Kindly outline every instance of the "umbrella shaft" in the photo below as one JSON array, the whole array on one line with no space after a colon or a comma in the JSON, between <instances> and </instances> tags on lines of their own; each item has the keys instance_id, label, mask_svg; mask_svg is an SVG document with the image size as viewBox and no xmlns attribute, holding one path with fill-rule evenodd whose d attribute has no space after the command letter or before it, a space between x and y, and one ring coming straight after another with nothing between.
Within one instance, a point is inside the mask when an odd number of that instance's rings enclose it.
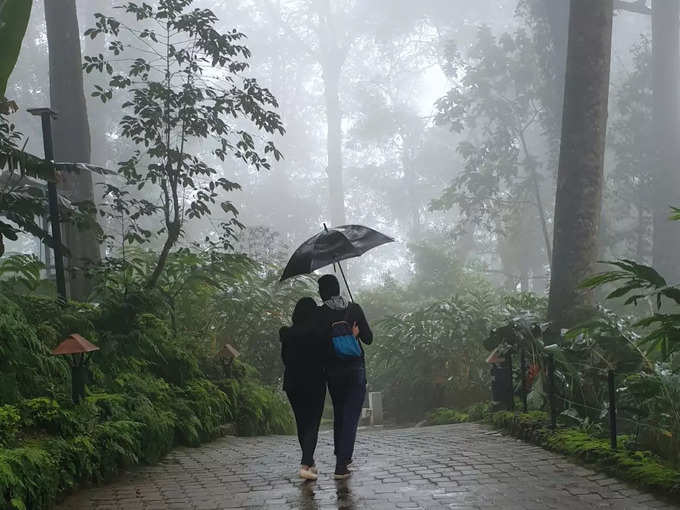
<instances>
[{"instance_id":1,"label":"umbrella shaft","mask_svg":"<svg viewBox=\"0 0 680 510\"><path fill-rule=\"evenodd\" d=\"M341 273L344 282L348 291L350 299L353 303L353 297L349 286L343 269L339 261L337 263Z\"/></svg>"}]
</instances>

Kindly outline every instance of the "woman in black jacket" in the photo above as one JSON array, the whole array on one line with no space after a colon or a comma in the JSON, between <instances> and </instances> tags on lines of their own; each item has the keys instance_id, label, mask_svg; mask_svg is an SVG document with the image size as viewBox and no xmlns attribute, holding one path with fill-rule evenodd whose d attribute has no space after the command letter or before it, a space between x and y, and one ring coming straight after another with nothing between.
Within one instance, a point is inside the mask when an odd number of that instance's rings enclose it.
<instances>
[{"instance_id":1,"label":"woman in black jacket","mask_svg":"<svg viewBox=\"0 0 680 510\"><path fill-rule=\"evenodd\" d=\"M302 457L299 477L315 481L318 477L314 457L318 436L318 432L323 411L326 392L324 361L327 348L319 331L318 310L316 303L312 298L306 297L299 300L295 307L292 318L293 326L280 329L280 338L282 346L282 357L285 368L284 377L284 389L292 406L296 421L298 437L302 451Z\"/></svg>"}]
</instances>

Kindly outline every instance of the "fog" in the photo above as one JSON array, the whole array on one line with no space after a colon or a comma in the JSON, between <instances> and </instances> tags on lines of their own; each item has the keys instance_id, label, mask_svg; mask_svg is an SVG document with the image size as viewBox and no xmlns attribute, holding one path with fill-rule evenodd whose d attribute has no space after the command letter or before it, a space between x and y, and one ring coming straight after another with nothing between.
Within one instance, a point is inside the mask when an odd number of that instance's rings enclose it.
<instances>
[{"instance_id":1,"label":"fog","mask_svg":"<svg viewBox=\"0 0 680 510\"><path fill-rule=\"evenodd\" d=\"M329 183L327 87L337 88L341 140L337 141L343 181L342 200L346 222L368 225L396 238L397 242L349 263L355 285L370 289L389 276L405 283L414 276L414 247L431 245L448 251L452 264L485 274L496 286L545 292L550 270L546 250L551 241L559 140L549 132L560 133L544 90L552 87L542 75L552 42L546 38L539 0L439 1L242 0L227 2L196 2L195 6L211 8L219 18L218 29L243 31L252 56L246 73L271 90L279 104L278 110L286 131L284 136L276 135L275 142L285 158L260 172L230 158L218 164L223 175L243 186L226 197L237 206L244 228L235 247L257 258L275 257L281 265L299 243L320 230L322 223L333 224ZM617 10L614 22L609 121L605 170L606 178L601 258L642 256L648 260L651 253L635 253L634 241L625 237L636 217L625 199L626 186L618 178L626 152L636 152L627 142L617 142L617 131L639 129L627 115L625 101L616 99L635 70L634 47L650 35L650 16ZM27 138L27 151L42 155L42 140L37 119L25 113L25 108L49 105L49 74L45 17L42 2L37 2L7 95L21 106L14 119ZM529 154L535 160L546 233L535 209L536 196L524 195L529 186L519 140L509 140L509 147L519 152L506 161L496 154L487 163L466 152L464 146L477 151L494 132L484 117L486 93L530 102L536 117L525 131ZM112 169L132 151L119 136L120 99L104 103L89 95L102 78L95 73L84 75L93 163ZM527 72L542 83L517 91L517 84L498 81L502 74L473 77L481 83L466 82L470 70L481 69L482 58L498 59L498 66L526 60ZM179 245L188 245L214 233L220 212L187 224ZM95 12L114 13L106 1L77 2L80 33L93 25ZM509 34L525 34L529 46L497 56L504 43L491 47L480 43L486 33L496 43ZM446 111L439 100L455 89L468 105L468 113ZM465 172L475 165L486 166L493 183L466 181ZM103 40L80 36L83 56L104 51ZM115 226L102 220L104 229L114 237L102 249L110 255L118 249ZM35 251L36 241L26 238L8 245L8 251ZM95 184L95 199L102 204L102 187ZM332 84L331 69L337 70L337 81ZM56 121L55 129L69 129ZM269 235L264 253L262 238ZM200 143L190 151L201 152Z\"/></svg>"}]
</instances>

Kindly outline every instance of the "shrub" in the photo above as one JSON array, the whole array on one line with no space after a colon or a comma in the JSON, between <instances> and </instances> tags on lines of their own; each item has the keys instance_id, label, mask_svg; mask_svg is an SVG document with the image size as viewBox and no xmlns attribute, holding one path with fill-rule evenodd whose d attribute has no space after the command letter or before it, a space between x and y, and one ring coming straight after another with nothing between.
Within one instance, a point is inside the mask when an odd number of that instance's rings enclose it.
<instances>
[{"instance_id":1,"label":"shrub","mask_svg":"<svg viewBox=\"0 0 680 510\"><path fill-rule=\"evenodd\" d=\"M8 450L0 450L0 495L4 496L4 507L21 510L46 508L55 500L59 487L59 483L56 466L54 460L46 450L37 446L29 446Z\"/></svg>"},{"instance_id":2,"label":"shrub","mask_svg":"<svg viewBox=\"0 0 680 510\"><path fill-rule=\"evenodd\" d=\"M0 404L18 402L22 397L27 398L43 395L48 391L52 391L57 387L65 385L68 379L68 369L64 361L51 356L45 346L38 338L34 329L27 321L20 309L6 298L0 296Z\"/></svg>"},{"instance_id":3,"label":"shrub","mask_svg":"<svg viewBox=\"0 0 680 510\"><path fill-rule=\"evenodd\" d=\"M230 379L221 382L220 386L235 404L234 419L238 435L248 436L270 434L292 434L295 430L294 420L288 404L280 392L270 388L262 386L249 379L238 380Z\"/></svg>"},{"instance_id":4,"label":"shrub","mask_svg":"<svg viewBox=\"0 0 680 510\"><path fill-rule=\"evenodd\" d=\"M141 441L143 424L129 420L120 420L98 424L93 432L93 441L98 453L98 464L100 468L99 474L103 477L107 477L117 473L120 468L138 463L141 456Z\"/></svg>"},{"instance_id":5,"label":"shrub","mask_svg":"<svg viewBox=\"0 0 680 510\"><path fill-rule=\"evenodd\" d=\"M189 331L183 336L170 326L165 307L157 293L129 290L124 293L104 292L100 307L72 303L61 309L54 300L24 296L9 299L0 295L0 508L28 508L38 510L50 507L61 493L88 481L98 482L114 475L123 467L142 462L155 463L176 444L196 445L222 434L226 422L235 421L241 434L289 433L294 429L291 411L279 392L261 384L256 369L235 360L233 367L234 380L212 383L204 369L216 364L200 357L208 354L207 342L199 343L194 333ZM69 367L65 359L52 356L48 350L72 331L83 334L102 348L92 356L87 396L77 405L71 405ZM222 377L221 371L212 370L213 377Z\"/></svg>"},{"instance_id":6,"label":"shrub","mask_svg":"<svg viewBox=\"0 0 680 510\"><path fill-rule=\"evenodd\" d=\"M78 428L78 422L72 413L63 409L57 402L49 398L42 397L33 399L22 401L20 405L20 409L23 427L35 430L39 432L61 436L71 436L75 434Z\"/></svg>"},{"instance_id":7,"label":"shrub","mask_svg":"<svg viewBox=\"0 0 680 510\"><path fill-rule=\"evenodd\" d=\"M183 389L179 388L175 389L174 397L171 402L171 407L177 416L176 433L180 443L192 446L199 444L204 441L217 437L221 425L231 417L229 401L227 395L212 383L205 380L193 380Z\"/></svg>"},{"instance_id":8,"label":"shrub","mask_svg":"<svg viewBox=\"0 0 680 510\"><path fill-rule=\"evenodd\" d=\"M13 445L15 443L19 429L21 417L17 408L11 405L0 406L0 447L5 447Z\"/></svg>"},{"instance_id":9,"label":"shrub","mask_svg":"<svg viewBox=\"0 0 680 510\"><path fill-rule=\"evenodd\" d=\"M459 412L452 409L444 408L438 408L429 413L425 421L425 425L431 426L438 425L463 423L469 421L469 414Z\"/></svg>"}]
</instances>

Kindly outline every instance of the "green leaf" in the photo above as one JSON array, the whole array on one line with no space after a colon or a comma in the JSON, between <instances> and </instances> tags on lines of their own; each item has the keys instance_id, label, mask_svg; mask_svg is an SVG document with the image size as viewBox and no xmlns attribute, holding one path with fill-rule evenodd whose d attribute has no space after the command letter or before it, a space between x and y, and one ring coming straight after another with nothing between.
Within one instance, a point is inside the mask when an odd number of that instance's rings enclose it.
<instances>
[{"instance_id":1,"label":"green leaf","mask_svg":"<svg viewBox=\"0 0 680 510\"><path fill-rule=\"evenodd\" d=\"M0 98L5 96L7 84L9 78L16 64L20 51L22 42L29 22L32 5L32 0L0 0Z\"/></svg>"}]
</instances>

